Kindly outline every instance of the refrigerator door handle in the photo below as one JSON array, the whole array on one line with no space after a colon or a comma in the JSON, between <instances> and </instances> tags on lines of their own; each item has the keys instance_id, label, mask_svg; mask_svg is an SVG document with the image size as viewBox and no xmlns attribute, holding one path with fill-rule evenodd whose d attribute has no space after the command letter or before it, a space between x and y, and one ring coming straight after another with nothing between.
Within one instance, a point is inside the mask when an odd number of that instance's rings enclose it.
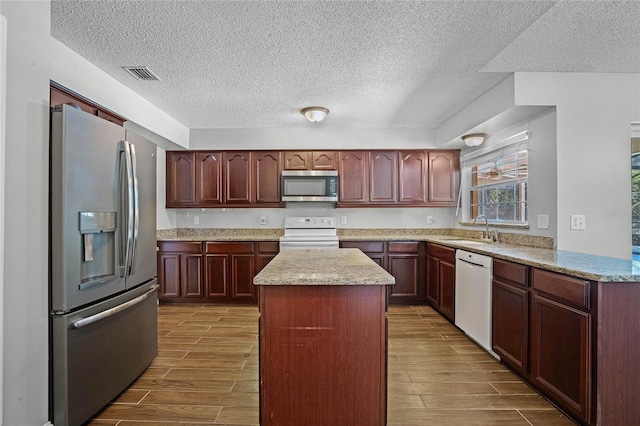
<instances>
[{"instance_id":1,"label":"refrigerator door handle","mask_svg":"<svg viewBox=\"0 0 640 426\"><path fill-rule=\"evenodd\" d=\"M139 222L140 218L139 211L140 210L138 176L137 171L135 146L129 143L130 149L130 161L132 173L131 192L133 196L132 215L133 213L133 228L131 249L130 262L130 269L129 274L132 275L135 271L136 258L139 235Z\"/></svg>"},{"instance_id":2,"label":"refrigerator door handle","mask_svg":"<svg viewBox=\"0 0 640 426\"><path fill-rule=\"evenodd\" d=\"M155 284L150 290L143 294L131 300L99 313L73 322L73 327L77 329L84 327L99 321L107 318L132 307L140 303L146 299L149 295L156 291L159 286Z\"/></svg>"},{"instance_id":3,"label":"refrigerator door handle","mask_svg":"<svg viewBox=\"0 0 640 426\"><path fill-rule=\"evenodd\" d=\"M120 201L121 215L126 217L126 224L122 224L122 230L126 229L126 235L121 234L121 238L127 242L124 245L124 269L123 276L127 276L131 274L131 262L133 245L134 223L134 209L133 178L133 173L131 155L131 145L126 141L121 141L121 151L124 157L124 165L126 177L126 184L121 186L120 191Z\"/></svg>"}]
</instances>

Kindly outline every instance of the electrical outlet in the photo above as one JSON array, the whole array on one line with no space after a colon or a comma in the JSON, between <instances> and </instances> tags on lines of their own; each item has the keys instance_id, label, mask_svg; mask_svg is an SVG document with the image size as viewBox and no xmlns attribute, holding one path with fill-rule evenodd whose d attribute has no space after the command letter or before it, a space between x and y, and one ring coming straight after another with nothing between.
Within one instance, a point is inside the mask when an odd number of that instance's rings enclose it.
<instances>
[{"instance_id":1,"label":"electrical outlet","mask_svg":"<svg viewBox=\"0 0 640 426\"><path fill-rule=\"evenodd\" d=\"M260 216L260 225L266 225L266 216Z\"/></svg>"},{"instance_id":2,"label":"electrical outlet","mask_svg":"<svg viewBox=\"0 0 640 426\"><path fill-rule=\"evenodd\" d=\"M538 223L537 226L540 229L549 229L549 215L538 215L537 218Z\"/></svg>"},{"instance_id":3,"label":"electrical outlet","mask_svg":"<svg viewBox=\"0 0 640 426\"><path fill-rule=\"evenodd\" d=\"M434 222L434 217L430 215L430 216L427 217L427 224L433 224Z\"/></svg>"},{"instance_id":4,"label":"electrical outlet","mask_svg":"<svg viewBox=\"0 0 640 426\"><path fill-rule=\"evenodd\" d=\"M340 219L341 224L345 225L346 223L347 225L347 216L341 216Z\"/></svg>"},{"instance_id":5,"label":"electrical outlet","mask_svg":"<svg viewBox=\"0 0 640 426\"><path fill-rule=\"evenodd\" d=\"M571 221L570 228L572 230L585 230L586 228L586 219L585 215L571 215L570 217Z\"/></svg>"},{"instance_id":6,"label":"electrical outlet","mask_svg":"<svg viewBox=\"0 0 640 426\"><path fill-rule=\"evenodd\" d=\"M194 224L199 224L199 218L198 216L194 216L193 219Z\"/></svg>"}]
</instances>

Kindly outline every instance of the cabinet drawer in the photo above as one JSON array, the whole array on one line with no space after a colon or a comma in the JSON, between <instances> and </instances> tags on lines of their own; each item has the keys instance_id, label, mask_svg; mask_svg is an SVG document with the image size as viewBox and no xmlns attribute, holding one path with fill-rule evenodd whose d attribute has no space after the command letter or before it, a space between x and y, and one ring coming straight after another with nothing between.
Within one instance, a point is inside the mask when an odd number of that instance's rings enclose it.
<instances>
[{"instance_id":1,"label":"cabinet drawer","mask_svg":"<svg viewBox=\"0 0 640 426\"><path fill-rule=\"evenodd\" d=\"M357 248L366 253L384 253L384 241L374 241L376 242L368 241L343 241L339 243L341 248Z\"/></svg>"},{"instance_id":2,"label":"cabinet drawer","mask_svg":"<svg viewBox=\"0 0 640 426\"><path fill-rule=\"evenodd\" d=\"M455 263L455 250L451 248L446 247L430 243L428 245L427 252L429 256L435 257L450 263Z\"/></svg>"},{"instance_id":3,"label":"cabinet drawer","mask_svg":"<svg viewBox=\"0 0 640 426\"><path fill-rule=\"evenodd\" d=\"M260 242L257 242L257 251L260 253L278 253L279 251L279 242L275 241L264 241Z\"/></svg>"},{"instance_id":4,"label":"cabinet drawer","mask_svg":"<svg viewBox=\"0 0 640 426\"><path fill-rule=\"evenodd\" d=\"M388 253L419 253L419 242L388 242Z\"/></svg>"},{"instance_id":5,"label":"cabinet drawer","mask_svg":"<svg viewBox=\"0 0 640 426\"><path fill-rule=\"evenodd\" d=\"M215 242L207 242L206 245L206 253L221 253L225 254L240 253L248 253L250 254L254 252L254 243L252 242L221 243Z\"/></svg>"},{"instance_id":6,"label":"cabinet drawer","mask_svg":"<svg viewBox=\"0 0 640 426\"><path fill-rule=\"evenodd\" d=\"M527 287L528 285L528 266L497 259L493 259L493 274L494 278L504 282L516 284Z\"/></svg>"},{"instance_id":7,"label":"cabinet drawer","mask_svg":"<svg viewBox=\"0 0 640 426\"><path fill-rule=\"evenodd\" d=\"M171 241L158 241L157 244L158 247L161 252L168 252L191 253L202 253L202 242Z\"/></svg>"},{"instance_id":8,"label":"cabinet drawer","mask_svg":"<svg viewBox=\"0 0 640 426\"><path fill-rule=\"evenodd\" d=\"M533 288L538 291L542 292L554 297L559 300L564 301L588 310L590 307L590 282L556 273L534 268L532 276L533 283Z\"/></svg>"}]
</instances>

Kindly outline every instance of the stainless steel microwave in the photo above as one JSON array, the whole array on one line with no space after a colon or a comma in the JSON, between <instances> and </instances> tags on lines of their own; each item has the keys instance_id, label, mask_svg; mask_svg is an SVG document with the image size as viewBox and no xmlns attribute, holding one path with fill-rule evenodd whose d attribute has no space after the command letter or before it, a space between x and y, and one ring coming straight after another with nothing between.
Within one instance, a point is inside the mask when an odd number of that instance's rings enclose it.
<instances>
[{"instance_id":1,"label":"stainless steel microwave","mask_svg":"<svg viewBox=\"0 0 640 426\"><path fill-rule=\"evenodd\" d=\"M301 170L284 170L281 176L281 185L282 201L287 202L295 201L298 202L338 202L338 172L333 170L329 171Z\"/></svg>"}]
</instances>

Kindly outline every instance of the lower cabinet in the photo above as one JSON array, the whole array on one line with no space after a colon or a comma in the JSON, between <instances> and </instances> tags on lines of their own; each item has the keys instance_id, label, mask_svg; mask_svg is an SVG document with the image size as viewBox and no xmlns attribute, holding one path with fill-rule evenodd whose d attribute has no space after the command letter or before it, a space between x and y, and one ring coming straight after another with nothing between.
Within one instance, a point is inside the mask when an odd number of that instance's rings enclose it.
<instances>
[{"instance_id":1,"label":"lower cabinet","mask_svg":"<svg viewBox=\"0 0 640 426\"><path fill-rule=\"evenodd\" d=\"M426 243L414 241L392 241L388 242L382 241L340 241L340 248L358 248L396 278L396 284L389 286L388 295L389 303L394 305L409 304L425 304L425 281L424 260Z\"/></svg>"},{"instance_id":2,"label":"lower cabinet","mask_svg":"<svg viewBox=\"0 0 640 426\"><path fill-rule=\"evenodd\" d=\"M501 260L493 259L492 305L492 344L494 352L500 356L502 361L521 376L526 376L528 370L529 310L529 303L528 274L530 269L526 266Z\"/></svg>"},{"instance_id":3,"label":"lower cabinet","mask_svg":"<svg viewBox=\"0 0 640 426\"><path fill-rule=\"evenodd\" d=\"M158 297L162 299L199 299L203 297L204 293L202 268L202 243L198 242L159 242L158 263L158 279L160 287Z\"/></svg>"},{"instance_id":4,"label":"lower cabinet","mask_svg":"<svg viewBox=\"0 0 640 426\"><path fill-rule=\"evenodd\" d=\"M531 318L531 364L530 377L535 385L554 400L559 406L578 419L586 422L590 419L591 361L591 315L589 310L590 294L590 282L534 268L532 272L532 281L533 291Z\"/></svg>"},{"instance_id":5,"label":"lower cabinet","mask_svg":"<svg viewBox=\"0 0 640 426\"><path fill-rule=\"evenodd\" d=\"M426 284L427 301L446 318L453 322L455 321L455 249L430 243L427 246L426 264L427 270L427 286Z\"/></svg>"},{"instance_id":6,"label":"lower cabinet","mask_svg":"<svg viewBox=\"0 0 640 426\"><path fill-rule=\"evenodd\" d=\"M238 303L249 304L257 304L256 290L252 279L278 252L278 242L190 242L158 241L158 278L160 287L159 298L162 302Z\"/></svg>"}]
</instances>

